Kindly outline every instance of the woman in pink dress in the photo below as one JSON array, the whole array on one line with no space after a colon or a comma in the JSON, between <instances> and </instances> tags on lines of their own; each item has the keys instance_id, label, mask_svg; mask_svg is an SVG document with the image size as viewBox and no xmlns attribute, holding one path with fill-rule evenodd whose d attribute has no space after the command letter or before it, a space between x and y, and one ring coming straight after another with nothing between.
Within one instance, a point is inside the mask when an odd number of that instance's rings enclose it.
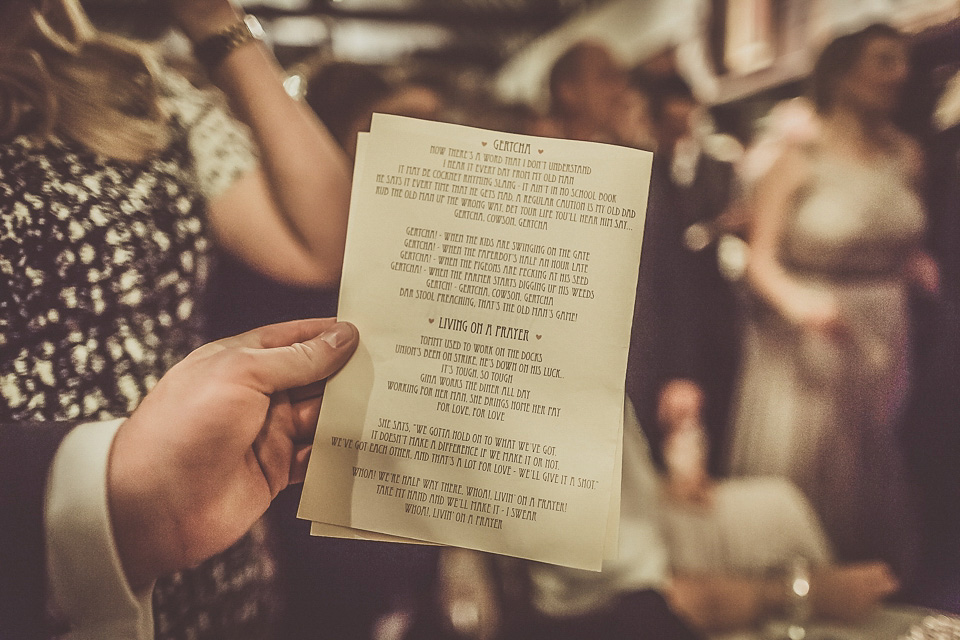
<instances>
[{"instance_id":1,"label":"woman in pink dress","mask_svg":"<svg viewBox=\"0 0 960 640\"><path fill-rule=\"evenodd\" d=\"M751 300L729 466L735 475L776 475L788 477L801 488L818 512L840 561L885 559L902 576L909 573L915 554L915 524L908 507L907 488L896 430L907 390L909 355L908 289L913 282L935 290L937 269L921 248L926 216L918 192L922 164L920 150L891 120L908 70L906 41L897 31L882 24L834 40L821 54L814 72L814 108L805 124L782 136L771 163L751 187L748 204L752 216L747 277Z\"/></svg>"}]
</instances>

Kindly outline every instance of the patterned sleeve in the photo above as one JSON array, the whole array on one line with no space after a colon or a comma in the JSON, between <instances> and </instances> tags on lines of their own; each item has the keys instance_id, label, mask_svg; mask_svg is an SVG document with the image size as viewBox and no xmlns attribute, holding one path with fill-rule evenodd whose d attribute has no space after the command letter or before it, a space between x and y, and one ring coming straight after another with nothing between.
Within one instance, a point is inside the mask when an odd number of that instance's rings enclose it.
<instances>
[{"instance_id":1,"label":"patterned sleeve","mask_svg":"<svg viewBox=\"0 0 960 640\"><path fill-rule=\"evenodd\" d=\"M232 116L224 97L215 89L198 89L182 76L169 71L161 80L171 109L186 129L190 151L193 157L196 176L201 192L208 201L223 193L242 175L256 168L259 163L256 147L249 128Z\"/></svg>"}]
</instances>

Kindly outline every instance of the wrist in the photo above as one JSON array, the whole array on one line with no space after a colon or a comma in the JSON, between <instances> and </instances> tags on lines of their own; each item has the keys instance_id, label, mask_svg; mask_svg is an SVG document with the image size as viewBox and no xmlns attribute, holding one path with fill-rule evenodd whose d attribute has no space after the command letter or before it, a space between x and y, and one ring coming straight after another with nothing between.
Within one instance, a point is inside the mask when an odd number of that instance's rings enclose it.
<instances>
[{"instance_id":1,"label":"wrist","mask_svg":"<svg viewBox=\"0 0 960 640\"><path fill-rule=\"evenodd\" d=\"M163 480L154 472L155 462L141 456L142 444L131 440L125 423L118 432L111 450L107 470L107 497L113 536L124 573L132 589L136 590L178 567L178 563L174 560L177 552L168 545L177 539L175 519L167 516L167 500L162 492Z\"/></svg>"},{"instance_id":2,"label":"wrist","mask_svg":"<svg viewBox=\"0 0 960 640\"><path fill-rule=\"evenodd\" d=\"M194 11L188 16L179 16L179 23L182 30L194 46L198 44L235 24L243 19L245 15L243 11L231 3L221 3L217 7L198 12Z\"/></svg>"},{"instance_id":3,"label":"wrist","mask_svg":"<svg viewBox=\"0 0 960 640\"><path fill-rule=\"evenodd\" d=\"M264 33L259 21L255 17L247 15L240 19L232 21L231 23L210 35L194 43L194 56L208 72L213 73L222 66L225 60L237 50L263 39Z\"/></svg>"}]
</instances>

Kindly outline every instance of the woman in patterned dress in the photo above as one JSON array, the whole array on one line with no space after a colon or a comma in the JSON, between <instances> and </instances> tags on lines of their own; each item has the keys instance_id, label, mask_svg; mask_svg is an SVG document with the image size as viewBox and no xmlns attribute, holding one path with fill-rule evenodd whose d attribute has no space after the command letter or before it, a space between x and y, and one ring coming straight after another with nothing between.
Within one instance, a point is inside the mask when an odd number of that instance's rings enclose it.
<instances>
[{"instance_id":1,"label":"woman in patterned dress","mask_svg":"<svg viewBox=\"0 0 960 640\"><path fill-rule=\"evenodd\" d=\"M147 46L96 31L76 0L4 0L0 10L0 416L7 420L104 419L129 413L168 368L195 347L196 304L204 280L205 258L211 239L268 275L297 285L335 284L341 267L349 190L349 168L340 149L307 108L287 96L280 82L280 69L266 48L254 40L235 48L208 71L221 92L202 92L160 64ZM234 547L195 570L164 579L153 591L158 638L268 638L278 605L272 588L277 570L260 525ZM242 20L231 0L167 0L166 5L190 39L196 44ZM243 125L229 116L224 96Z\"/></svg>"},{"instance_id":2,"label":"woman in patterned dress","mask_svg":"<svg viewBox=\"0 0 960 640\"><path fill-rule=\"evenodd\" d=\"M754 302L747 329L731 453L731 471L737 475L778 475L790 478L814 505L841 562L882 559L905 581L916 560L916 529L908 504L908 488L896 429L905 397L909 357L908 287L913 284L935 291L938 270L922 247L926 216L918 192L922 161L918 146L893 125L891 118L908 70L905 38L889 26L876 25L837 39L822 52L814 72L815 111L804 126L790 127L773 164L754 185L750 201L753 218L747 276Z\"/></svg>"}]
</instances>

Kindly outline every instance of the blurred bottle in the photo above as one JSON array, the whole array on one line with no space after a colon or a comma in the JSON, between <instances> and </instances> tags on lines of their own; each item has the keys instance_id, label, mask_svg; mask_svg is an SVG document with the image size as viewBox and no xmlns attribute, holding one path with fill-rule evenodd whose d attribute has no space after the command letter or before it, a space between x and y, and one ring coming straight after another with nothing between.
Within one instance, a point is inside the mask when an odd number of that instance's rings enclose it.
<instances>
[{"instance_id":1,"label":"blurred bottle","mask_svg":"<svg viewBox=\"0 0 960 640\"><path fill-rule=\"evenodd\" d=\"M710 479L707 473L708 442L703 424L699 419L691 417L681 421L671 431L664 444L664 459L667 472L669 493L678 501L706 506L709 504Z\"/></svg>"},{"instance_id":2,"label":"blurred bottle","mask_svg":"<svg viewBox=\"0 0 960 640\"><path fill-rule=\"evenodd\" d=\"M812 640L808 630L811 618L810 591L810 584L811 566L809 560L802 556L796 556L788 563L783 572L784 587L786 591L786 600L782 616L770 620L765 624L763 636L764 640Z\"/></svg>"}]
</instances>

